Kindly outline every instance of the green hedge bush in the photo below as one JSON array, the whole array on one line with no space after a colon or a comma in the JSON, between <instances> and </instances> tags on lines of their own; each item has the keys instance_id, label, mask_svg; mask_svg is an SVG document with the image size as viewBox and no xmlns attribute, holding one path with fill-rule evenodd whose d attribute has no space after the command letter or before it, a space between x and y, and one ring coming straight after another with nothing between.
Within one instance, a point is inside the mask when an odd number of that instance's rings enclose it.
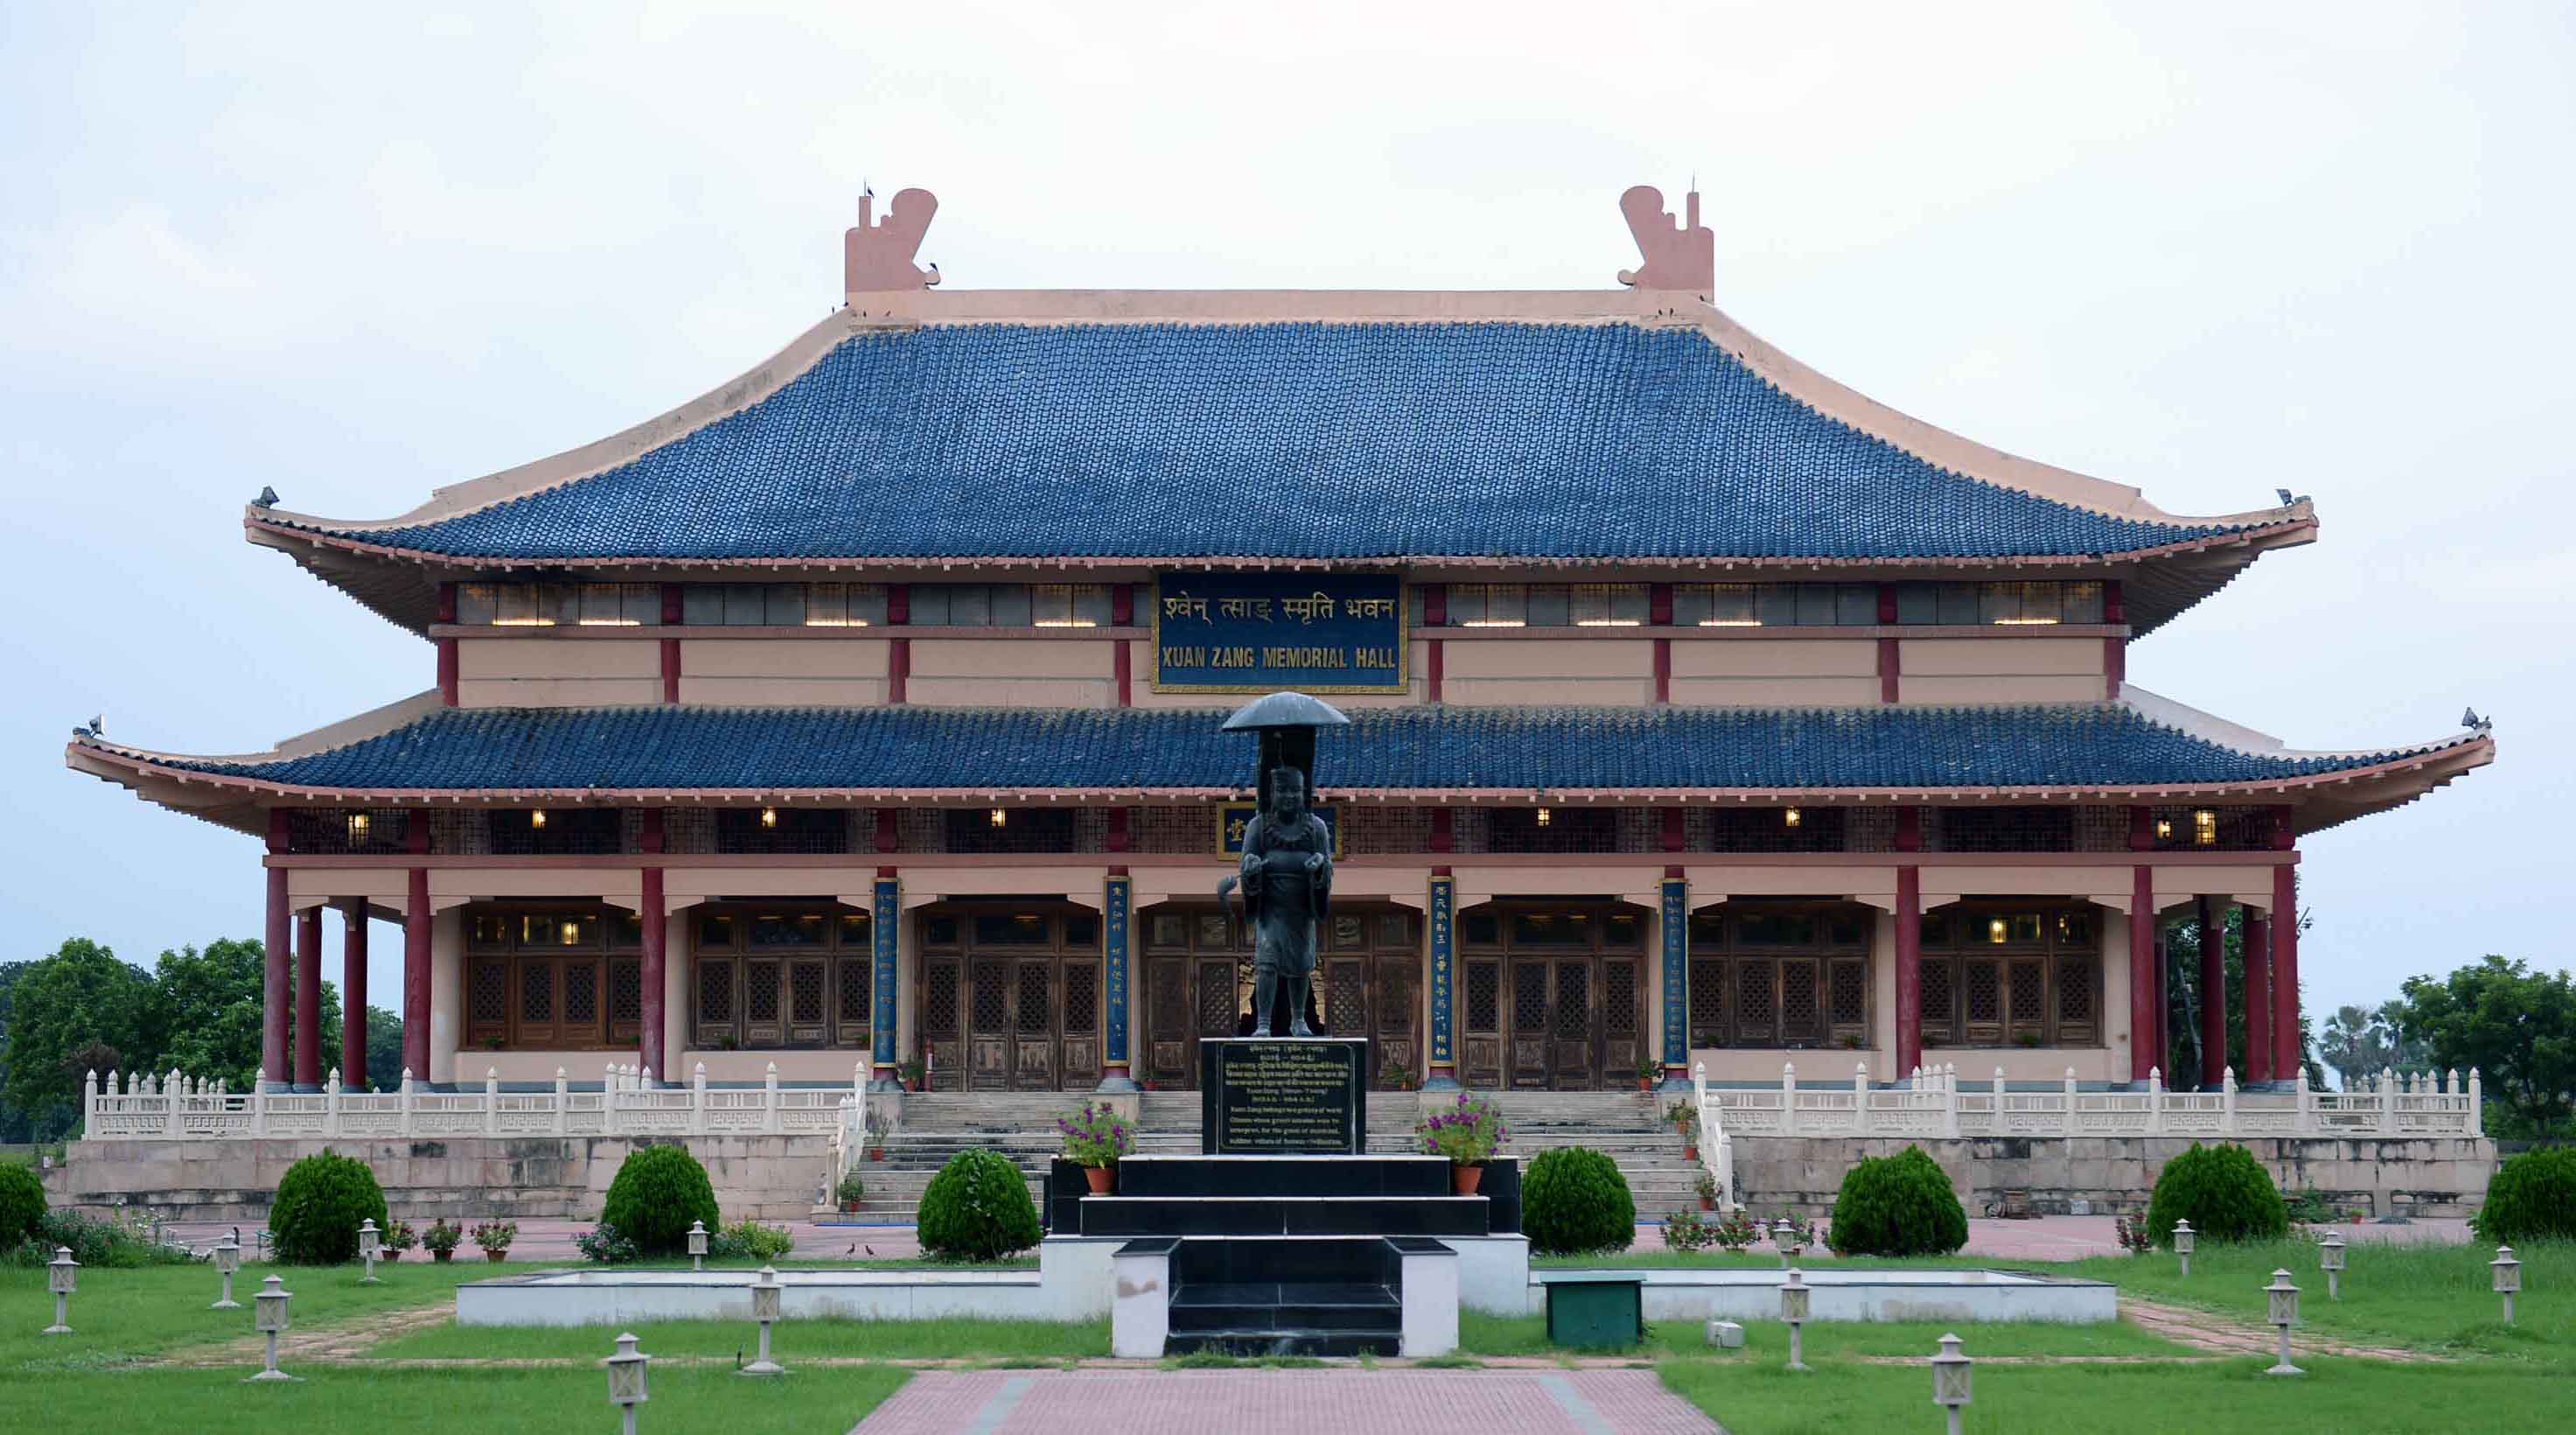
<instances>
[{"instance_id":1,"label":"green hedge bush","mask_svg":"<svg viewBox=\"0 0 2576 1435\"><path fill-rule=\"evenodd\" d=\"M2576 1239L2576 1147L2553 1147L2529 1150L2504 1161L2491 1180L2485 1201L2471 1222L2481 1244L2521 1244L2537 1239Z\"/></svg>"},{"instance_id":2,"label":"green hedge bush","mask_svg":"<svg viewBox=\"0 0 2576 1435\"><path fill-rule=\"evenodd\" d=\"M1522 1226L1534 1252L1541 1254L1572 1254L1625 1249L1632 1244L1635 1232L1635 1209L1631 1191L1613 1159L1602 1153L1578 1146L1545 1150L1530 1163L1522 1181Z\"/></svg>"},{"instance_id":3,"label":"green hedge bush","mask_svg":"<svg viewBox=\"0 0 2576 1435\"><path fill-rule=\"evenodd\" d=\"M2287 1207L2268 1172L2245 1147L2227 1144L2205 1148L2197 1142L2165 1164L2154 1185L2147 1217L2147 1234L2161 1248L2170 1248L2175 1222L2188 1219L2199 1242L2233 1243L2277 1238L2287 1234Z\"/></svg>"},{"instance_id":4,"label":"green hedge bush","mask_svg":"<svg viewBox=\"0 0 2576 1435\"><path fill-rule=\"evenodd\" d=\"M382 1231L389 1223L387 1204L372 1170L362 1161L327 1151L296 1161L280 1181L269 1217L276 1259L289 1264L334 1265L356 1260L361 1221L372 1219Z\"/></svg>"},{"instance_id":5,"label":"green hedge bush","mask_svg":"<svg viewBox=\"0 0 2576 1435\"><path fill-rule=\"evenodd\" d=\"M606 1194L600 1221L633 1242L644 1257L684 1252L691 1223L702 1221L710 1234L720 1229L720 1214L710 1181L702 1165L684 1148L675 1144L640 1148L625 1157Z\"/></svg>"},{"instance_id":6,"label":"green hedge bush","mask_svg":"<svg viewBox=\"0 0 2576 1435\"><path fill-rule=\"evenodd\" d=\"M1864 1157L1847 1171L1832 1210L1828 1235L1829 1246L1837 1255L1907 1256L1954 1253L1965 1245L1968 1233L1966 1213L1946 1172L1919 1147L1909 1144L1902 1152L1890 1157Z\"/></svg>"},{"instance_id":7,"label":"green hedge bush","mask_svg":"<svg viewBox=\"0 0 2576 1435\"><path fill-rule=\"evenodd\" d=\"M41 1180L33 1168L14 1162L0 1162L0 1249L10 1248L35 1235L48 1208Z\"/></svg>"},{"instance_id":8,"label":"green hedge bush","mask_svg":"<svg viewBox=\"0 0 2576 1435\"><path fill-rule=\"evenodd\" d=\"M924 1253L943 1260L994 1261L1039 1244L1043 1233L1023 1175L1008 1158L993 1150L967 1150L955 1154L929 1182L917 1207L917 1232Z\"/></svg>"}]
</instances>

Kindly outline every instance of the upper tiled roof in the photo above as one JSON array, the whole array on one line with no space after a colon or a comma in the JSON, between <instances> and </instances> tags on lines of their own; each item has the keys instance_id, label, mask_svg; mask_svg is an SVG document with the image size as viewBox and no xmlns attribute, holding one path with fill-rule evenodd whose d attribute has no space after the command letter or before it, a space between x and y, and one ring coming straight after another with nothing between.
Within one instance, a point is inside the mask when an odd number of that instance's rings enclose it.
<instances>
[{"instance_id":1,"label":"upper tiled roof","mask_svg":"<svg viewBox=\"0 0 2576 1435\"><path fill-rule=\"evenodd\" d=\"M764 399L605 470L435 521L393 527L308 526L357 541L468 559L1263 558L1371 561L1409 557L1648 560L1729 558L1962 560L2129 553L2231 531L2114 516L1946 470L1784 394L1697 328L1611 323L1449 322L959 324L854 334Z\"/></svg>"},{"instance_id":2,"label":"upper tiled roof","mask_svg":"<svg viewBox=\"0 0 2576 1435\"><path fill-rule=\"evenodd\" d=\"M360 791L1023 790L1233 789L1247 782L1254 744L1219 730L1219 711L854 708L677 707L443 710L357 743L283 760L209 761L138 755L154 765L296 787ZM1324 734L1317 781L1328 791L1415 790L2142 788L2271 782L2374 765L2418 749L2324 755L2248 753L2160 723L2121 703L2008 707L1788 709L1408 708L1354 710L1352 726Z\"/></svg>"}]
</instances>

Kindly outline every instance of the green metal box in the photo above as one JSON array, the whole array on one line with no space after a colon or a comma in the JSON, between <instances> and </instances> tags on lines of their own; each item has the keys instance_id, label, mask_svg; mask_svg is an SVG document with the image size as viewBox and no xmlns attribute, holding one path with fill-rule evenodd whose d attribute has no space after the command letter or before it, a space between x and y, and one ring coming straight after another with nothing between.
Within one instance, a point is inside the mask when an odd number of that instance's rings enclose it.
<instances>
[{"instance_id":1,"label":"green metal box","mask_svg":"<svg viewBox=\"0 0 2576 1435\"><path fill-rule=\"evenodd\" d=\"M1642 1338L1642 1278L1608 1278L1548 1281L1546 1285L1546 1317L1549 1342L1554 1346L1593 1349L1623 1349L1636 1346Z\"/></svg>"}]
</instances>

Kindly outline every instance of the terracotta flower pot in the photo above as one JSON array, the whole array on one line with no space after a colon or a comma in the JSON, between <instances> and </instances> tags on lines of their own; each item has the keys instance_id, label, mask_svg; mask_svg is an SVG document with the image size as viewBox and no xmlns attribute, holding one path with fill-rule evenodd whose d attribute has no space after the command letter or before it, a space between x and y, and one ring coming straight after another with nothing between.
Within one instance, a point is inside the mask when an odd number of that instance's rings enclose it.
<instances>
[{"instance_id":1,"label":"terracotta flower pot","mask_svg":"<svg viewBox=\"0 0 2576 1435\"><path fill-rule=\"evenodd\" d=\"M1484 1168L1480 1165L1453 1163L1452 1169L1453 1193L1462 1196L1475 1194L1479 1186Z\"/></svg>"},{"instance_id":2,"label":"terracotta flower pot","mask_svg":"<svg viewBox=\"0 0 2576 1435\"><path fill-rule=\"evenodd\" d=\"M1686 1143L1684 1154L1685 1160L1695 1162L1699 1160L1699 1149L1694 1142Z\"/></svg>"},{"instance_id":3,"label":"terracotta flower pot","mask_svg":"<svg viewBox=\"0 0 2576 1435\"><path fill-rule=\"evenodd\" d=\"M1096 1195L1107 1195L1114 1189L1115 1169L1110 1167L1085 1167L1084 1172L1090 1193Z\"/></svg>"},{"instance_id":4,"label":"terracotta flower pot","mask_svg":"<svg viewBox=\"0 0 2576 1435\"><path fill-rule=\"evenodd\" d=\"M867 1159L873 1162L881 1162L885 1159L883 1148L879 1147L870 1147L867 1153Z\"/></svg>"},{"instance_id":5,"label":"terracotta flower pot","mask_svg":"<svg viewBox=\"0 0 2576 1435\"><path fill-rule=\"evenodd\" d=\"M438 1263L447 1263L451 1261L454 1253L452 1250L436 1250L431 1253L434 1261Z\"/></svg>"},{"instance_id":6,"label":"terracotta flower pot","mask_svg":"<svg viewBox=\"0 0 2576 1435\"><path fill-rule=\"evenodd\" d=\"M506 1260L507 1247L498 1249L486 1249L484 1253L489 1262L498 1263Z\"/></svg>"},{"instance_id":7,"label":"terracotta flower pot","mask_svg":"<svg viewBox=\"0 0 2576 1435\"><path fill-rule=\"evenodd\" d=\"M1638 1080L1638 1090L1642 1093L1651 1094L1655 1083L1653 1078L1641 1076Z\"/></svg>"},{"instance_id":8,"label":"terracotta flower pot","mask_svg":"<svg viewBox=\"0 0 2576 1435\"><path fill-rule=\"evenodd\" d=\"M1714 1210L1714 1199L1710 1197L1700 1197L1699 1202L1699 1209L1704 1212L1710 1212Z\"/></svg>"}]
</instances>

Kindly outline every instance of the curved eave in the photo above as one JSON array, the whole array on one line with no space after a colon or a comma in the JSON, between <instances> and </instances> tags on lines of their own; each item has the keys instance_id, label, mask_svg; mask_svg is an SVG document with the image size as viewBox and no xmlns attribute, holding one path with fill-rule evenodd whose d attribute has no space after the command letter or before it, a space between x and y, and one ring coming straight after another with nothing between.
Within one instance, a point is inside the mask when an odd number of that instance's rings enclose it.
<instances>
[{"instance_id":1,"label":"curved eave","mask_svg":"<svg viewBox=\"0 0 2576 1435\"><path fill-rule=\"evenodd\" d=\"M1429 804L1478 802L1629 805L1809 804L1814 805L1930 804L1947 805L2276 800L2292 807L2294 831L2306 834L2409 802L2495 759L2495 740L2482 733L2366 766L2306 776L2238 783L2098 786L1699 788L1327 788L1332 797L1351 802ZM455 789L318 787L188 770L154 760L194 761L175 754L150 754L77 738L66 749L67 766L135 790L141 798L249 832L265 831L263 811L272 804L496 807L593 803L740 806L835 802L881 806L1049 805L1066 803L1209 801L1244 797L1250 789L1214 787L1035 788L1028 787L820 788L495 788Z\"/></svg>"},{"instance_id":2,"label":"curved eave","mask_svg":"<svg viewBox=\"0 0 2576 1435\"><path fill-rule=\"evenodd\" d=\"M1669 559L1499 557L1437 554L1390 555L1369 559L1296 559L1235 554L1099 558L1072 555L1044 557L746 558L686 560L610 555L574 559L474 560L322 532L260 516L255 509L243 521L250 542L286 553L317 578L343 590L396 625L423 634L435 619L438 583L494 574L565 574L610 571L675 575L740 573L981 572L1070 573L1104 569L1141 573L1157 570L1374 570L1392 567L1423 572L1623 568L1706 575L1712 582L1758 574L1784 580L1807 575L1827 577L1859 571L1890 574L2029 573L2053 569L2120 577L2132 630L2142 636L2221 588L2263 553L2316 541L2319 524L2311 515L2144 549L2095 554L1956 559L1748 557Z\"/></svg>"}]
</instances>

